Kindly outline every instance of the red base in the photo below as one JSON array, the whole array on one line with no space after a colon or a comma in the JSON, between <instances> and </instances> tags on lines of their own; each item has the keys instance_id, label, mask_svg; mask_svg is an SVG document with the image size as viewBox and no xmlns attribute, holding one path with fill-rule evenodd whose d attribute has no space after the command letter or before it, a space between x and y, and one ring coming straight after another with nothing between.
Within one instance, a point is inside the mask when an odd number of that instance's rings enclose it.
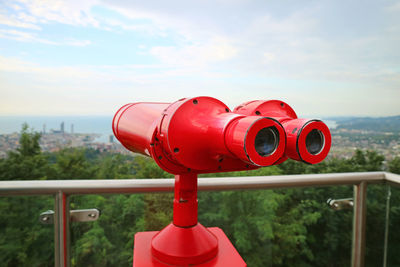
<instances>
[{"instance_id":1,"label":"red base","mask_svg":"<svg viewBox=\"0 0 400 267\"><path fill-rule=\"evenodd\" d=\"M171 223L154 236L151 243L152 255L161 261L169 264L178 265L191 265L203 263L215 257L218 252L218 240L216 236L199 223L191 227L179 227Z\"/></svg>"},{"instance_id":2,"label":"red base","mask_svg":"<svg viewBox=\"0 0 400 267\"><path fill-rule=\"evenodd\" d=\"M217 238L218 244L218 251L215 257L207 261L200 264L192 264L189 266L204 267L243 267L247 266L241 257L221 229L216 227L205 228ZM140 232L135 235L134 252L133 267L171 267L171 265L163 262L153 256L151 243L153 238L160 232L154 231L152 232ZM173 239L169 242L173 247ZM188 266L188 264L183 264L182 266ZM192 246L194 245L189 243L188 246Z\"/></svg>"}]
</instances>

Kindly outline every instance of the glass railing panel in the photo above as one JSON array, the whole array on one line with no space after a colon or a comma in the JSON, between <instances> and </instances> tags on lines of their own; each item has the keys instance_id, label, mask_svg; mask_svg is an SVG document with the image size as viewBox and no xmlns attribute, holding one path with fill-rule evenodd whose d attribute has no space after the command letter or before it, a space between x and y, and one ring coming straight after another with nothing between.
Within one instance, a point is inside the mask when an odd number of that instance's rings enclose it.
<instances>
[{"instance_id":1,"label":"glass railing panel","mask_svg":"<svg viewBox=\"0 0 400 267\"><path fill-rule=\"evenodd\" d=\"M335 210L327 204L327 199L342 199L351 198L353 194L353 186L334 186L330 187L282 189L278 190L237 191L215 192L199 192L199 220L206 226L217 226L223 229L226 234L249 266L349 266L351 259L352 229L353 211L351 206L343 206L341 210Z\"/></svg>"},{"instance_id":2,"label":"glass railing panel","mask_svg":"<svg viewBox=\"0 0 400 267\"><path fill-rule=\"evenodd\" d=\"M53 224L42 224L39 220L40 214L48 210L54 210L54 196L30 196L28 197L15 196L11 197L0 197L0 266L54 266L54 229Z\"/></svg>"},{"instance_id":3,"label":"glass railing panel","mask_svg":"<svg viewBox=\"0 0 400 267\"><path fill-rule=\"evenodd\" d=\"M365 259L365 266L382 266L383 263L384 251L385 221L386 207L387 187L382 184L369 184L367 190L367 205L366 228L366 236Z\"/></svg>"},{"instance_id":4,"label":"glass railing panel","mask_svg":"<svg viewBox=\"0 0 400 267\"><path fill-rule=\"evenodd\" d=\"M100 210L101 214L98 220L94 222L75 222L71 223L71 266L131 266L133 259L134 235L138 232L145 231L160 230L172 221L172 193L161 193L159 194L101 195L71 196L70 201L71 210L96 208Z\"/></svg>"},{"instance_id":5,"label":"glass railing panel","mask_svg":"<svg viewBox=\"0 0 400 267\"><path fill-rule=\"evenodd\" d=\"M349 199L353 197L353 186L331 186L324 187L290 188L275 190L250 190L211 192L199 192L199 222L208 227L221 227L249 266L349 266L351 257L353 211ZM158 194L94 195L74 195L70 197L70 210L98 208L101 212L100 218L94 222L71 222L71 266L120 266L132 263L134 234L141 231L160 230L172 221L172 193L156 193ZM42 197L0 197L0 259L4 266L54 266L54 226L50 224L42 224L39 220L39 215L47 210L54 209L54 196ZM400 266L400 261L397 256L399 250L400 236L396 230L396 223L400 221L400 189L382 184L368 184L367 202L365 266L384 266L386 253L386 266ZM332 206L332 199L343 205ZM385 243L386 232L389 241Z\"/></svg>"},{"instance_id":6,"label":"glass railing panel","mask_svg":"<svg viewBox=\"0 0 400 267\"><path fill-rule=\"evenodd\" d=\"M386 189L388 190L389 201L386 200L387 207L389 207L389 211L388 216L384 216L388 219L388 224L385 224L388 226L387 239L387 245L386 247L387 251L386 266L400 266L400 259L399 255L400 247L400 226L399 228L400 220L400 186L390 186Z\"/></svg>"}]
</instances>

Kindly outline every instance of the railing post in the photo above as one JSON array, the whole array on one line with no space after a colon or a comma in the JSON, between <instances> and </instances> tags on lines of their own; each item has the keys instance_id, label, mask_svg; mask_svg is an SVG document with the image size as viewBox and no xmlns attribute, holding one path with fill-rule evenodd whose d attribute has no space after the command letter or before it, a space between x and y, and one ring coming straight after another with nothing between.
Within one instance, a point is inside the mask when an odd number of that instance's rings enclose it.
<instances>
[{"instance_id":1,"label":"railing post","mask_svg":"<svg viewBox=\"0 0 400 267\"><path fill-rule=\"evenodd\" d=\"M55 258L55 267L70 267L69 250L69 215L69 198L64 192L60 191L55 194L54 222L54 236Z\"/></svg>"},{"instance_id":2,"label":"railing post","mask_svg":"<svg viewBox=\"0 0 400 267\"><path fill-rule=\"evenodd\" d=\"M367 186L367 182L363 181L356 185L354 185L354 201L353 228L352 251L352 262L351 267L363 267L365 262L364 260L365 254L365 245L366 237L365 239L366 217L366 202Z\"/></svg>"},{"instance_id":3,"label":"railing post","mask_svg":"<svg viewBox=\"0 0 400 267\"><path fill-rule=\"evenodd\" d=\"M387 257L388 243L389 233L389 229L390 223L389 225L390 206L391 190L391 186L388 184L386 185L387 189L386 210L385 219L385 225L384 244L384 250L383 263L383 267L387 267Z\"/></svg>"}]
</instances>

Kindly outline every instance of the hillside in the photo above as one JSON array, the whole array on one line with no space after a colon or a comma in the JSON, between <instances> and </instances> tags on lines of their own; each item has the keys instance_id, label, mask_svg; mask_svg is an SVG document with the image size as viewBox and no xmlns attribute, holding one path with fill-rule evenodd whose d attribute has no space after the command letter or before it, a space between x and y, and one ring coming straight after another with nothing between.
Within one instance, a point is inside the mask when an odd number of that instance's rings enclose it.
<instances>
[{"instance_id":1,"label":"hillside","mask_svg":"<svg viewBox=\"0 0 400 267\"><path fill-rule=\"evenodd\" d=\"M400 132L400 115L398 116L383 117L373 118L369 117L353 118L349 118L338 120L334 120L338 123L337 129L363 130L382 132Z\"/></svg>"}]
</instances>

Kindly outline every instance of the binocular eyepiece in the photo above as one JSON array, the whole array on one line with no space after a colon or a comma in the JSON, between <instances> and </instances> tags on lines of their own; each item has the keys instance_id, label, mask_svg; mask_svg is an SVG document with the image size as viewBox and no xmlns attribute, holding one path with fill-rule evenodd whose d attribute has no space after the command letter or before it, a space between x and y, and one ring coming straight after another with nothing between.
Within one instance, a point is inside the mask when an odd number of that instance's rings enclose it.
<instances>
[{"instance_id":1,"label":"binocular eyepiece","mask_svg":"<svg viewBox=\"0 0 400 267\"><path fill-rule=\"evenodd\" d=\"M138 103L128 104L119 109L113 120L113 131L117 139L129 150L152 157L162 169L174 174L181 174L190 172L199 173L204 173L253 169L280 163L290 158L312 164L322 161L328 154L331 144L331 138L329 128L321 121L317 120L299 119L291 107L284 102L275 100L265 101L253 101L245 103L235 108L233 112L223 103L215 98L207 97L195 97L197 98L181 99L173 103Z\"/></svg>"},{"instance_id":2,"label":"binocular eyepiece","mask_svg":"<svg viewBox=\"0 0 400 267\"><path fill-rule=\"evenodd\" d=\"M235 113L246 115L271 116L281 123L285 130L287 141L284 156L276 163L279 164L289 158L311 164L315 164L321 162L328 155L331 145L331 135L328 127L322 121L314 119L299 119L293 109L286 103L282 101L274 100L265 101L261 100L257 100L244 103L234 109Z\"/></svg>"}]
</instances>

